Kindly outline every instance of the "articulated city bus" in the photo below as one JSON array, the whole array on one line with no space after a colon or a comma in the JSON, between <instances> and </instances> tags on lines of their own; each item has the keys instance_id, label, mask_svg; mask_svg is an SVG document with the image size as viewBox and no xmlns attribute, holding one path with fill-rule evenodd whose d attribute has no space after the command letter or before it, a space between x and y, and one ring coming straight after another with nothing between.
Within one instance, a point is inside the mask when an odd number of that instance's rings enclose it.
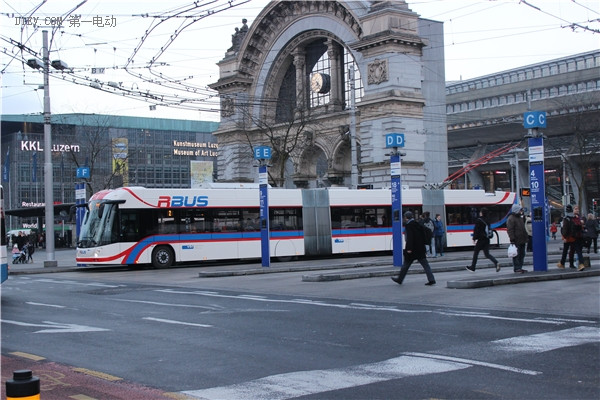
<instances>
[{"instance_id":1,"label":"articulated city bus","mask_svg":"<svg viewBox=\"0 0 600 400\"><path fill-rule=\"evenodd\" d=\"M5 220L4 207L3 187L0 185L0 244L1 242L0 251L0 283L5 281L8 277L8 270L7 247L7 240Z\"/></svg>"},{"instance_id":2,"label":"articulated city bus","mask_svg":"<svg viewBox=\"0 0 600 400\"><path fill-rule=\"evenodd\" d=\"M125 187L95 193L87 203L77 247L77 262L79 266L98 265L126 265L151 264L156 267L168 267L178 263L216 260L261 258L259 214L259 194L257 189L150 189L139 187ZM270 256L285 259L301 256L322 256L349 253L392 251L391 193L389 189L355 190L344 188L323 189L269 189ZM473 246L471 233L480 207L488 208L497 243L508 243L505 224L511 206L516 200L515 194L508 192L486 193L480 190L443 190L443 204L439 204L446 214L446 243L448 247ZM423 189L408 189L402 191L403 209L420 214L423 210Z\"/></svg>"}]
</instances>

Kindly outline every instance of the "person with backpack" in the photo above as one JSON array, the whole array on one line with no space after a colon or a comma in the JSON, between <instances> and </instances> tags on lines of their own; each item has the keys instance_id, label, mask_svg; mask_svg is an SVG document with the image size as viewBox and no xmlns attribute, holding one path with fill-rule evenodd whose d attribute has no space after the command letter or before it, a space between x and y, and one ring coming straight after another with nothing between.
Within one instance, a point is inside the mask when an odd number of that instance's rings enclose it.
<instances>
[{"instance_id":1,"label":"person with backpack","mask_svg":"<svg viewBox=\"0 0 600 400\"><path fill-rule=\"evenodd\" d=\"M423 226L429 231L424 233L426 233L426 244L429 248L428 254L434 257L436 256L436 252L434 240L434 234L435 226L433 221L430 217L430 212L423 212L423 217L422 222Z\"/></svg>"},{"instance_id":2,"label":"person with backpack","mask_svg":"<svg viewBox=\"0 0 600 400\"><path fill-rule=\"evenodd\" d=\"M471 265L465 267L469 272L475 272L478 256L480 251L483 250L485 257L494 263L496 272L500 272L500 266L496 258L491 255L489 251L490 240L493 236L493 231L487 221L488 210L485 207L480 210L479 216L476 220L472 236L475 243L475 247Z\"/></svg>"},{"instance_id":3,"label":"person with backpack","mask_svg":"<svg viewBox=\"0 0 600 400\"><path fill-rule=\"evenodd\" d=\"M418 260L425 271L428 281L425 285L428 286L435 285L436 282L430 266L426 258L425 237L427 228L415 221L413 214L410 210L404 213L405 229L405 234L406 242L403 254L403 265L398 276L396 277L390 277L393 281L401 285L413 261Z\"/></svg>"},{"instance_id":4,"label":"person with backpack","mask_svg":"<svg viewBox=\"0 0 600 400\"><path fill-rule=\"evenodd\" d=\"M563 239L563 249L561 259L557 265L558 269L564 269L567 256L568 253L569 257L569 267L574 269L574 255L576 252L578 256L579 266L578 270L582 270L586 267L583 263L583 258L581 242L582 240L582 225L578 214L579 212L579 206L566 205L566 214L562 222L561 231L561 235Z\"/></svg>"}]
</instances>

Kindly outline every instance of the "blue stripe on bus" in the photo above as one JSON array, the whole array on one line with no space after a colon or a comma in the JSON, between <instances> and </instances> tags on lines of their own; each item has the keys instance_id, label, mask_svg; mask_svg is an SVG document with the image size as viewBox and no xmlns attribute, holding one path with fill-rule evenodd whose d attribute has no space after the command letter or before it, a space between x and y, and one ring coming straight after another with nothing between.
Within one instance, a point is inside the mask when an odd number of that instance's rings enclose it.
<instances>
[{"instance_id":1,"label":"blue stripe on bus","mask_svg":"<svg viewBox=\"0 0 600 400\"><path fill-rule=\"evenodd\" d=\"M124 262L126 264L134 264L144 250L151 245L164 244L191 243L230 241L261 240L261 231L252 231L250 232L236 232L226 233L222 232L204 233L178 234L156 235L145 238L133 246L130 250ZM303 230L297 230L295 231L270 231L271 239L304 239Z\"/></svg>"}]
</instances>

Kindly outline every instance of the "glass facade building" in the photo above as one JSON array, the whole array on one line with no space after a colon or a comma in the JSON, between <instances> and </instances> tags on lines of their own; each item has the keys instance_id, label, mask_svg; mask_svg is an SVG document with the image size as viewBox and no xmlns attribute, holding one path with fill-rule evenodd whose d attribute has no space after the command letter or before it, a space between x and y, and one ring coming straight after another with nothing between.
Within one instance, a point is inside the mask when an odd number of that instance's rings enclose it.
<instances>
[{"instance_id":1,"label":"glass facade building","mask_svg":"<svg viewBox=\"0 0 600 400\"><path fill-rule=\"evenodd\" d=\"M218 127L219 122L160 119L90 114L52 114L52 141L53 195L55 203L75 203L75 183L85 181L87 198L95 191L123 186L142 186L150 188L190 188L204 180L211 181L216 169L218 150L217 140L212 134ZM3 115L1 125L2 183L5 195L5 207L10 210L44 206L44 126L43 115ZM85 166L90 167L90 179L76 178L77 169ZM23 228L20 222L15 228Z\"/></svg>"}]
</instances>

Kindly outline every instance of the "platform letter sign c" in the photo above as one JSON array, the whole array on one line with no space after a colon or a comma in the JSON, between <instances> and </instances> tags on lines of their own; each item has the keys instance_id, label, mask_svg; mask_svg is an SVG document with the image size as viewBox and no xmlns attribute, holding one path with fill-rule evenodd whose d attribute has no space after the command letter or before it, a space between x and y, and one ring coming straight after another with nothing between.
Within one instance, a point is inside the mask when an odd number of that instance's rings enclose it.
<instances>
[{"instance_id":1,"label":"platform letter sign c","mask_svg":"<svg viewBox=\"0 0 600 400\"><path fill-rule=\"evenodd\" d=\"M546 128L546 112L542 111L535 111L531 112L524 112L523 123L524 128L528 129L535 128Z\"/></svg>"}]
</instances>

